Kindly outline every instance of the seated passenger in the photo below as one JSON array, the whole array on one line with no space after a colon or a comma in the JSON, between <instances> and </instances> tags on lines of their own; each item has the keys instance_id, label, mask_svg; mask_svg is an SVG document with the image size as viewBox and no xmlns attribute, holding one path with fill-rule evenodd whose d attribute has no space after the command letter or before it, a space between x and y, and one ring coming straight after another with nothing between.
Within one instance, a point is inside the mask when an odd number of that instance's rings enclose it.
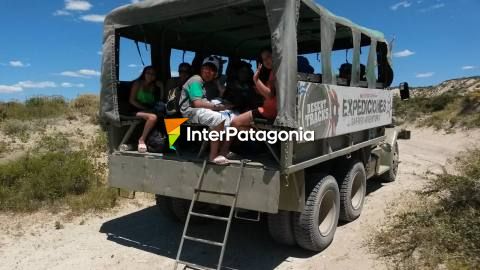
<instances>
[{"instance_id":1,"label":"seated passenger","mask_svg":"<svg viewBox=\"0 0 480 270\"><path fill-rule=\"evenodd\" d=\"M297 72L310 74L314 74L314 69L310 64L307 58L303 56L297 56Z\"/></svg>"},{"instance_id":2,"label":"seated passenger","mask_svg":"<svg viewBox=\"0 0 480 270\"><path fill-rule=\"evenodd\" d=\"M233 108L241 113L258 107L260 97L257 96L255 92L252 78L254 74L251 68L251 64L244 61L240 61L242 62L237 63L235 72L228 79L226 90L223 98L232 104Z\"/></svg>"},{"instance_id":3,"label":"seated passenger","mask_svg":"<svg viewBox=\"0 0 480 270\"><path fill-rule=\"evenodd\" d=\"M134 106L137 110L134 114L135 115L142 118L146 121L142 134L138 141L138 152L145 153L147 149L145 142L148 135L157 122L157 117L163 115L165 108L163 102L157 102L155 96L160 88L160 96L163 96L163 89L162 84L156 81L156 70L151 66L146 66L143 70L141 75L134 82L130 92L129 103Z\"/></svg>"},{"instance_id":4,"label":"seated passenger","mask_svg":"<svg viewBox=\"0 0 480 270\"><path fill-rule=\"evenodd\" d=\"M204 86L206 82L212 82L217 76L217 72L219 68L219 62L217 58L210 56L205 58L201 67L200 75L194 75L183 85L180 100L180 110L183 116L189 119L190 122L208 126L211 129L217 131L222 131L226 121L229 121L228 117L220 112L230 108L223 104L218 104L210 102L206 97L206 90ZM219 154L219 150L223 141L210 141L210 149L209 160L215 164L224 165L228 164L228 160Z\"/></svg>"},{"instance_id":5,"label":"seated passenger","mask_svg":"<svg viewBox=\"0 0 480 270\"><path fill-rule=\"evenodd\" d=\"M346 80L347 85L349 85L351 80L352 68L352 64L348 63L345 63L341 65L339 69L339 78Z\"/></svg>"},{"instance_id":6,"label":"seated passenger","mask_svg":"<svg viewBox=\"0 0 480 270\"><path fill-rule=\"evenodd\" d=\"M275 78L273 68L272 52L270 48L265 48L260 51L261 61L253 77L253 79L256 91L264 97L263 105L255 109L248 111L237 116L231 121L231 126L241 130L245 130L251 128L252 121L256 118L265 118L271 120L275 119L277 112L277 104L275 84ZM227 141L223 146L220 152L222 156L229 156L229 148L232 141Z\"/></svg>"},{"instance_id":7,"label":"seated passenger","mask_svg":"<svg viewBox=\"0 0 480 270\"><path fill-rule=\"evenodd\" d=\"M339 78L345 79L347 83L347 85L351 85L350 84L352 73L352 64L351 64L347 62L347 63L342 64L339 69ZM366 70L365 65L361 64L360 65L360 76L359 80L361 81L365 81L366 80L365 73L366 75Z\"/></svg>"},{"instance_id":8,"label":"seated passenger","mask_svg":"<svg viewBox=\"0 0 480 270\"><path fill-rule=\"evenodd\" d=\"M208 56L214 58L219 64L217 74L214 80L207 82L205 82L204 86L206 90L206 98L211 101L215 99L222 98L225 92L225 83L226 77L221 74L222 73L223 65L223 61L220 57L216 56Z\"/></svg>"},{"instance_id":9,"label":"seated passenger","mask_svg":"<svg viewBox=\"0 0 480 270\"><path fill-rule=\"evenodd\" d=\"M184 62L179 64L178 68L178 72L179 76L175 78L175 77L167 81L166 86L166 90L170 90L177 87L181 86L191 77L192 73L192 68L190 64Z\"/></svg>"}]
</instances>

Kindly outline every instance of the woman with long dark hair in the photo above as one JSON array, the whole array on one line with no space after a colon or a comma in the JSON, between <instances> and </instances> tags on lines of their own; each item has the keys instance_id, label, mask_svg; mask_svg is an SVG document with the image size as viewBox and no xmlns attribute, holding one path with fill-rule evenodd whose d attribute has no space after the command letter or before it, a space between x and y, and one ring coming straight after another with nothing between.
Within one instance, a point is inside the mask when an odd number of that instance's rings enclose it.
<instances>
[{"instance_id":1,"label":"woman with long dark hair","mask_svg":"<svg viewBox=\"0 0 480 270\"><path fill-rule=\"evenodd\" d=\"M157 90L163 91L161 84L156 81L156 70L151 66L146 66L139 77L134 82L130 94L129 102L138 110L135 115L142 118L146 121L144 127L142 134L138 141L138 152L145 153L147 149L145 142L148 135L157 122L158 116L157 116L163 108L157 108L163 104L157 104L155 96ZM160 93L159 97L163 97L163 93Z\"/></svg>"}]
</instances>

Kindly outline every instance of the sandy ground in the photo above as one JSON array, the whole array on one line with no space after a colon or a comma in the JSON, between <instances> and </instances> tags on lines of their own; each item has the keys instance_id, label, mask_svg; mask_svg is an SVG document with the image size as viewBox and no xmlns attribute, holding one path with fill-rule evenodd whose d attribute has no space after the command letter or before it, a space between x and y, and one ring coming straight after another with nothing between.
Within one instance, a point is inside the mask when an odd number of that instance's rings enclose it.
<instances>
[{"instance_id":1,"label":"sandy ground","mask_svg":"<svg viewBox=\"0 0 480 270\"><path fill-rule=\"evenodd\" d=\"M141 193L135 200L122 200L119 207L105 213L70 218L64 215L42 212L26 215L0 214L0 269L172 269L183 226L163 215L154 205L153 197ZM447 160L460 150L470 147L480 140L480 131L446 134L428 129L416 130L412 134L412 139L408 141L399 141L401 162L397 181L389 184L383 184L373 181L368 182L368 193L362 215L359 219L351 223L339 225L333 244L323 252L316 254L308 252L296 247L286 247L277 245L269 238L265 222L254 223L236 220L233 225L224 262L228 269L387 269L386 265L369 252L365 244L374 229L381 225L385 218L385 210L401 203L403 197L411 191L419 190L426 181L422 178L428 171L440 173ZM196 232L214 237L222 234L222 226L214 224L211 226L199 225L194 228ZM187 251L187 256L205 260L212 259L210 249ZM58 220L64 228L56 229L54 225Z\"/></svg>"}]
</instances>

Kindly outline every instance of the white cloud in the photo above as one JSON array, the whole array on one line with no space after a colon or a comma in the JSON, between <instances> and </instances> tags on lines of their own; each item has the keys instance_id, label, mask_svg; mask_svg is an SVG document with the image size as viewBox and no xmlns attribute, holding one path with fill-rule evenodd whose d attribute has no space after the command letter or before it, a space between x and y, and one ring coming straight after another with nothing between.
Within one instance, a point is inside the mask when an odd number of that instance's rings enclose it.
<instances>
[{"instance_id":1,"label":"white cloud","mask_svg":"<svg viewBox=\"0 0 480 270\"><path fill-rule=\"evenodd\" d=\"M77 88L81 88L85 87L85 85L81 83L77 84L73 84L68 82L63 82L62 84L61 82L61 87L67 88L71 88L75 87Z\"/></svg>"},{"instance_id":2,"label":"white cloud","mask_svg":"<svg viewBox=\"0 0 480 270\"><path fill-rule=\"evenodd\" d=\"M80 69L82 70L74 71L64 71L60 73L60 75L68 77L87 78L89 78L93 76L100 76L100 72L99 72L95 70L85 69Z\"/></svg>"},{"instance_id":3,"label":"white cloud","mask_svg":"<svg viewBox=\"0 0 480 270\"><path fill-rule=\"evenodd\" d=\"M171 77L179 77L179 72L177 71L171 71Z\"/></svg>"},{"instance_id":4,"label":"white cloud","mask_svg":"<svg viewBox=\"0 0 480 270\"><path fill-rule=\"evenodd\" d=\"M436 9L442 8L446 6L444 3L440 3L433 5L426 8L419 10L422 12L426 12Z\"/></svg>"},{"instance_id":5,"label":"white cloud","mask_svg":"<svg viewBox=\"0 0 480 270\"><path fill-rule=\"evenodd\" d=\"M61 72L60 75L68 77L74 77L85 78L89 78L86 76L82 75L77 72L71 71L63 71L65 72Z\"/></svg>"},{"instance_id":6,"label":"white cloud","mask_svg":"<svg viewBox=\"0 0 480 270\"><path fill-rule=\"evenodd\" d=\"M25 88L53 88L57 87L56 83L50 81L34 82L32 81L21 81L14 85L15 86L20 87L24 89Z\"/></svg>"},{"instance_id":7,"label":"white cloud","mask_svg":"<svg viewBox=\"0 0 480 270\"><path fill-rule=\"evenodd\" d=\"M58 10L54 12L53 15L54 16L70 16L71 14L71 13L65 10Z\"/></svg>"},{"instance_id":8,"label":"white cloud","mask_svg":"<svg viewBox=\"0 0 480 270\"><path fill-rule=\"evenodd\" d=\"M89 22L103 22L105 18L105 15L91 14L87 15L85 15L80 17L81 20Z\"/></svg>"},{"instance_id":9,"label":"white cloud","mask_svg":"<svg viewBox=\"0 0 480 270\"><path fill-rule=\"evenodd\" d=\"M128 67L133 68L140 67L138 65L134 64L129 64Z\"/></svg>"},{"instance_id":10,"label":"white cloud","mask_svg":"<svg viewBox=\"0 0 480 270\"><path fill-rule=\"evenodd\" d=\"M95 70L86 69L82 69L78 71L80 74L88 76L100 76L100 72Z\"/></svg>"},{"instance_id":11,"label":"white cloud","mask_svg":"<svg viewBox=\"0 0 480 270\"><path fill-rule=\"evenodd\" d=\"M407 49L402 51L396 52L392 55L395 57L399 57L399 58L403 57L407 57L415 54L415 52L411 51Z\"/></svg>"},{"instance_id":12,"label":"white cloud","mask_svg":"<svg viewBox=\"0 0 480 270\"><path fill-rule=\"evenodd\" d=\"M98 56L99 55L103 55L103 52L101 51L97 51Z\"/></svg>"},{"instance_id":13,"label":"white cloud","mask_svg":"<svg viewBox=\"0 0 480 270\"><path fill-rule=\"evenodd\" d=\"M426 78L431 77L436 73L432 72L428 72L424 73L418 73L416 76L416 78Z\"/></svg>"},{"instance_id":14,"label":"white cloud","mask_svg":"<svg viewBox=\"0 0 480 270\"><path fill-rule=\"evenodd\" d=\"M9 62L9 65L13 67L29 67L30 65L31 64L25 63L24 63L21 61L15 60L13 60Z\"/></svg>"},{"instance_id":15,"label":"white cloud","mask_svg":"<svg viewBox=\"0 0 480 270\"><path fill-rule=\"evenodd\" d=\"M476 67L474 66L468 65L469 66L464 66L463 65L462 70L469 70L476 69Z\"/></svg>"},{"instance_id":16,"label":"white cloud","mask_svg":"<svg viewBox=\"0 0 480 270\"><path fill-rule=\"evenodd\" d=\"M92 7L92 3L91 5L88 1L76 0L65 0L65 8L66 10L81 11L87 11L91 9Z\"/></svg>"},{"instance_id":17,"label":"white cloud","mask_svg":"<svg viewBox=\"0 0 480 270\"><path fill-rule=\"evenodd\" d=\"M407 8L411 6L411 3L408 1L403 1L399 2L391 6L390 9L396 11L394 10L398 10L400 7Z\"/></svg>"},{"instance_id":18,"label":"white cloud","mask_svg":"<svg viewBox=\"0 0 480 270\"><path fill-rule=\"evenodd\" d=\"M0 85L0 93L9 93L20 92L26 89L32 88L35 89L52 88L56 88L57 86L56 82L48 81L35 82L33 81L21 81L13 85Z\"/></svg>"},{"instance_id":19,"label":"white cloud","mask_svg":"<svg viewBox=\"0 0 480 270\"><path fill-rule=\"evenodd\" d=\"M19 92L23 90L21 87L13 85L12 86L8 85L0 85L0 93L10 93Z\"/></svg>"},{"instance_id":20,"label":"white cloud","mask_svg":"<svg viewBox=\"0 0 480 270\"><path fill-rule=\"evenodd\" d=\"M140 0L131 0L131 3L135 4L136 3L140 2Z\"/></svg>"}]
</instances>

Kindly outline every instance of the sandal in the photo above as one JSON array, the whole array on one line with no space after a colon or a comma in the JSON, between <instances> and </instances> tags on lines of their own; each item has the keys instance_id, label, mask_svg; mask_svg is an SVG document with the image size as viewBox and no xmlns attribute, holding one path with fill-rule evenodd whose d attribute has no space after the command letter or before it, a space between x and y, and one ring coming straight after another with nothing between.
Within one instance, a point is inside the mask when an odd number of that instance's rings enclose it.
<instances>
[{"instance_id":1,"label":"sandal","mask_svg":"<svg viewBox=\"0 0 480 270\"><path fill-rule=\"evenodd\" d=\"M141 153L146 153L147 151L147 147L145 143L139 143L138 146L138 152Z\"/></svg>"},{"instance_id":2,"label":"sandal","mask_svg":"<svg viewBox=\"0 0 480 270\"><path fill-rule=\"evenodd\" d=\"M239 155L233 152L229 152L226 156L225 154L225 157L230 160L240 160L242 157Z\"/></svg>"},{"instance_id":3,"label":"sandal","mask_svg":"<svg viewBox=\"0 0 480 270\"><path fill-rule=\"evenodd\" d=\"M221 155L218 156L212 160L209 161L217 165L227 165L231 162L228 159Z\"/></svg>"}]
</instances>

